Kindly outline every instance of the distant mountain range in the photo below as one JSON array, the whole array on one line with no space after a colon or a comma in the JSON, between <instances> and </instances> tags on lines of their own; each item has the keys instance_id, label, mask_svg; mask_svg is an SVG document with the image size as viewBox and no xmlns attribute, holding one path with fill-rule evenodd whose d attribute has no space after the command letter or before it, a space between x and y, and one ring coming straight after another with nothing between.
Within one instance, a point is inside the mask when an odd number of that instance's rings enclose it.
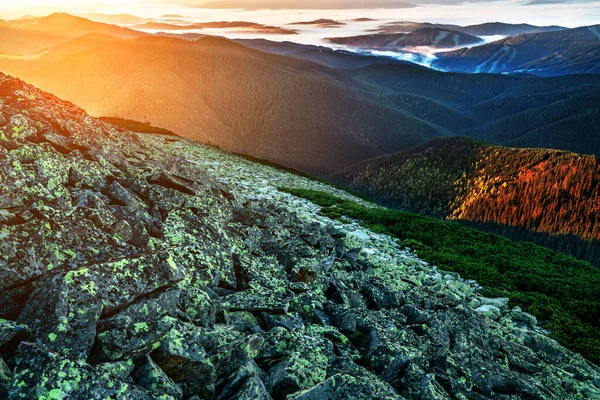
<instances>
[{"instance_id":1,"label":"distant mountain range","mask_svg":"<svg viewBox=\"0 0 600 400\"><path fill-rule=\"evenodd\" d=\"M550 32L532 33L511 37L480 46L456 50L451 52L437 53L437 57L432 66L450 71L474 73L513 73L518 72L534 74L540 76L549 76L580 73L600 73L600 25Z\"/></svg>"},{"instance_id":2,"label":"distant mountain range","mask_svg":"<svg viewBox=\"0 0 600 400\"><path fill-rule=\"evenodd\" d=\"M328 47L320 46L298 44L291 42L278 42L261 39L237 39L236 42L253 49L272 54L283 55L299 59L310 61L333 68L344 69L355 69L377 64L409 65L415 65L409 62L390 57L376 56L368 54L364 54L343 50L334 50Z\"/></svg>"},{"instance_id":3,"label":"distant mountain range","mask_svg":"<svg viewBox=\"0 0 600 400\"><path fill-rule=\"evenodd\" d=\"M413 47L424 46L436 48L453 48L481 43L483 43L483 39L478 37L461 32L437 28L422 27L408 33L388 34L376 34L346 37L327 38L327 41L336 44L346 45L351 47L370 50L399 51L409 47Z\"/></svg>"},{"instance_id":4,"label":"distant mountain range","mask_svg":"<svg viewBox=\"0 0 600 400\"><path fill-rule=\"evenodd\" d=\"M365 161L330 178L335 182L358 192L388 206L439 218L454 220L521 240L530 240L600 265L600 209L597 204L600 197L600 163L596 157L545 149L519 149L489 145L464 138L438 139L410 150Z\"/></svg>"},{"instance_id":5,"label":"distant mountain range","mask_svg":"<svg viewBox=\"0 0 600 400\"><path fill-rule=\"evenodd\" d=\"M430 28L455 31L476 36L493 36L498 35L507 36L511 36L528 33L556 31L567 29L559 26L536 26L528 24L512 24L497 22L485 23L481 24L464 26L448 24L421 23L415 22L404 21L398 22L387 23L373 30L373 32L380 33L409 33L422 28Z\"/></svg>"},{"instance_id":6,"label":"distant mountain range","mask_svg":"<svg viewBox=\"0 0 600 400\"><path fill-rule=\"evenodd\" d=\"M56 13L46 17L25 19L10 21L0 25L0 54L21 55L37 54L53 46L73 38L92 33L104 34L123 39L128 39L140 37L147 34L135 30L98 22L94 22L87 19L66 14Z\"/></svg>"}]
</instances>

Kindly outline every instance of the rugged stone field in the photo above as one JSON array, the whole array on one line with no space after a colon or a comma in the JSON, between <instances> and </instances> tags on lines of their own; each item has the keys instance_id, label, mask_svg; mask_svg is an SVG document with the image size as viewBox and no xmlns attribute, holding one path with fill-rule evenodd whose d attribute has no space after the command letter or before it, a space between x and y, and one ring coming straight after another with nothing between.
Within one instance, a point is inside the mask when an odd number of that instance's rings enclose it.
<instances>
[{"instance_id":1,"label":"rugged stone field","mask_svg":"<svg viewBox=\"0 0 600 400\"><path fill-rule=\"evenodd\" d=\"M256 163L176 137L127 133L87 115L83 110L0 73L0 398L21 399L572 399L600 399L600 369L548 338L536 325L535 318L507 304L505 299L486 299L478 295L478 285L423 262L391 238L368 231L355 222L343 223L318 216L318 206L280 191L276 187L311 188L362 201L322 183Z\"/></svg>"}]
</instances>

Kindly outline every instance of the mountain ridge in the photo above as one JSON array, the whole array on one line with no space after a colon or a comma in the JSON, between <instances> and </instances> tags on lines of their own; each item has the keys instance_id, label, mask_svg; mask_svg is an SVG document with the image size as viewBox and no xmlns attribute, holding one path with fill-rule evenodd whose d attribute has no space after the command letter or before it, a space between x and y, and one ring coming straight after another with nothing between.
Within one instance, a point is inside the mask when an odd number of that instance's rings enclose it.
<instances>
[{"instance_id":1,"label":"mountain ridge","mask_svg":"<svg viewBox=\"0 0 600 400\"><path fill-rule=\"evenodd\" d=\"M598 50L600 39L600 35L595 33L600 25L556 31L524 34L506 38L499 41L468 49L461 49L445 53L439 53L433 63L434 66L445 70L475 73L494 73L523 72L530 73L540 76L552 76L564 74L591 73L596 74L600 72L598 68L600 57Z\"/></svg>"}]
</instances>

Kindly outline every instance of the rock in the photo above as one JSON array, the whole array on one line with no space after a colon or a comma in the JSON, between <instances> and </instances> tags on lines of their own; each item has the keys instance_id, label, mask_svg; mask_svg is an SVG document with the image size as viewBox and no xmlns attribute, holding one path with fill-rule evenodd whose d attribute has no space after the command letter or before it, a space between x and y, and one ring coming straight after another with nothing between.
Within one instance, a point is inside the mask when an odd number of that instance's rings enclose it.
<instances>
[{"instance_id":1,"label":"rock","mask_svg":"<svg viewBox=\"0 0 600 400\"><path fill-rule=\"evenodd\" d=\"M368 375L358 377L346 374L336 374L325 381L309 389L288 397L289 400L328 400L332 399L359 400L370 398L384 400L399 400L404 399L392 387L381 382Z\"/></svg>"},{"instance_id":2,"label":"rock","mask_svg":"<svg viewBox=\"0 0 600 400\"><path fill-rule=\"evenodd\" d=\"M128 243L131 242L134 237L134 235L133 230L130 224L126 221L118 221L113 228L115 235L117 235L120 239L121 240Z\"/></svg>"},{"instance_id":3,"label":"rock","mask_svg":"<svg viewBox=\"0 0 600 400\"><path fill-rule=\"evenodd\" d=\"M96 335L96 324L102 312L102 305L96 296L96 288L94 284L89 285L85 284L81 285L74 283L78 275L70 272L64 273L46 275L38 284L28 301L24 310L19 318L19 322L26 325L31 329L36 342L44 346L51 351L77 359L86 360L92 348Z\"/></svg>"},{"instance_id":4,"label":"rock","mask_svg":"<svg viewBox=\"0 0 600 400\"><path fill-rule=\"evenodd\" d=\"M16 364L13 378L9 390L9 399L46 399L59 398L86 399L112 399L135 400L158 399L158 397L147 391L91 366L82 361L75 361L58 354L50 352L37 345L23 342L19 347L16 357Z\"/></svg>"},{"instance_id":5,"label":"rock","mask_svg":"<svg viewBox=\"0 0 600 400\"><path fill-rule=\"evenodd\" d=\"M180 385L183 390L184 396L192 396L197 395L201 399L213 399L216 376L215 368L211 362L199 339L202 333L193 325L177 321L162 343L151 356L158 366L176 383Z\"/></svg>"},{"instance_id":6,"label":"rock","mask_svg":"<svg viewBox=\"0 0 600 400\"><path fill-rule=\"evenodd\" d=\"M0 356L0 398L8 398L8 391L12 376L12 372Z\"/></svg>"},{"instance_id":7,"label":"rock","mask_svg":"<svg viewBox=\"0 0 600 400\"><path fill-rule=\"evenodd\" d=\"M478 308L482 305L480 300L476 299L472 299L468 304L469 307L474 310Z\"/></svg>"},{"instance_id":8,"label":"rock","mask_svg":"<svg viewBox=\"0 0 600 400\"><path fill-rule=\"evenodd\" d=\"M255 358L258 354L264 342L263 337L256 335L245 337L225 346L219 347L211 358L211 361L215 368L218 378L228 375L232 373Z\"/></svg>"},{"instance_id":9,"label":"rock","mask_svg":"<svg viewBox=\"0 0 600 400\"><path fill-rule=\"evenodd\" d=\"M225 320L226 324L241 332L251 332L256 333L262 331L255 316L251 313L246 311L238 311L236 312L225 312Z\"/></svg>"},{"instance_id":10,"label":"rock","mask_svg":"<svg viewBox=\"0 0 600 400\"><path fill-rule=\"evenodd\" d=\"M287 395L309 388L325 380L327 373L327 359L323 357L307 354L293 353L271 369L268 373L266 380L267 386L274 399L285 399Z\"/></svg>"},{"instance_id":11,"label":"rock","mask_svg":"<svg viewBox=\"0 0 600 400\"><path fill-rule=\"evenodd\" d=\"M209 295L205 291L184 284L180 286L182 293L180 297L179 309L185 319L198 325L204 327L212 327L216 320L216 307L213 303Z\"/></svg>"},{"instance_id":12,"label":"rock","mask_svg":"<svg viewBox=\"0 0 600 400\"><path fill-rule=\"evenodd\" d=\"M289 308L289 301L288 297L280 293L264 288L258 288L240 292L238 292L225 297L223 300L222 307L226 310L235 311L268 312L285 314Z\"/></svg>"},{"instance_id":13,"label":"rock","mask_svg":"<svg viewBox=\"0 0 600 400\"><path fill-rule=\"evenodd\" d=\"M29 328L25 325L19 324L15 322L6 320L0 319L0 348L6 344L17 335L28 335L30 332Z\"/></svg>"},{"instance_id":14,"label":"rock","mask_svg":"<svg viewBox=\"0 0 600 400\"><path fill-rule=\"evenodd\" d=\"M290 314L286 314L280 315L275 314L263 313L262 316L269 331L277 327L282 327L288 330L303 329L304 325L302 320L299 315L294 313Z\"/></svg>"},{"instance_id":15,"label":"rock","mask_svg":"<svg viewBox=\"0 0 600 400\"><path fill-rule=\"evenodd\" d=\"M142 299L122 310L114 316L98 320L98 352L96 356L98 359L114 361L142 357L150 353L156 346L160 344L172 327L173 323L172 317L176 316L180 291L175 289L156 294Z\"/></svg>"},{"instance_id":16,"label":"rock","mask_svg":"<svg viewBox=\"0 0 600 400\"><path fill-rule=\"evenodd\" d=\"M263 382L259 377L254 376L249 378L248 378L239 391L229 399L233 400L272 400L272 398L267 391Z\"/></svg>"},{"instance_id":17,"label":"rock","mask_svg":"<svg viewBox=\"0 0 600 400\"><path fill-rule=\"evenodd\" d=\"M528 327L533 328L537 326L538 322L536 317L528 313L522 311L520 307L516 307L511 310L510 315L513 320L519 322L521 322L527 325Z\"/></svg>"},{"instance_id":18,"label":"rock","mask_svg":"<svg viewBox=\"0 0 600 400\"><path fill-rule=\"evenodd\" d=\"M257 365L254 361L251 361L243 366L235 373L222 379L217 392L219 395L216 400L224 400L232 398L249 399L272 399L267 391L262 380L264 373Z\"/></svg>"},{"instance_id":19,"label":"rock","mask_svg":"<svg viewBox=\"0 0 600 400\"><path fill-rule=\"evenodd\" d=\"M508 298L491 298L479 297L478 299L481 303L481 305L487 306L485 305L493 306L501 310L504 307L509 303L510 299Z\"/></svg>"},{"instance_id":20,"label":"rock","mask_svg":"<svg viewBox=\"0 0 600 400\"><path fill-rule=\"evenodd\" d=\"M109 362L98 364L97 367L107 372L112 375L116 376L128 382L132 382L131 376L130 376L134 369L135 365L133 360L127 360L125 361Z\"/></svg>"},{"instance_id":21,"label":"rock","mask_svg":"<svg viewBox=\"0 0 600 400\"><path fill-rule=\"evenodd\" d=\"M407 324L425 324L430 319L429 314L419 309L413 305L408 304L400 308L400 312L407 316Z\"/></svg>"},{"instance_id":22,"label":"rock","mask_svg":"<svg viewBox=\"0 0 600 400\"><path fill-rule=\"evenodd\" d=\"M157 395L168 395L176 399L181 399L183 396L183 390L172 380L164 372L148 355L147 357L136 366L132 374L133 379L136 384L149 390Z\"/></svg>"},{"instance_id":23,"label":"rock","mask_svg":"<svg viewBox=\"0 0 600 400\"><path fill-rule=\"evenodd\" d=\"M182 267L176 263L170 252L162 252L130 259L119 260L70 271L46 275L38 284L34 292L29 299L19 321L27 325L32 329L36 341L54 351L80 359L87 359L96 335L96 324L102 312L107 313L129 304L144 295L149 294L162 287L175 284L184 277Z\"/></svg>"},{"instance_id":24,"label":"rock","mask_svg":"<svg viewBox=\"0 0 600 400\"><path fill-rule=\"evenodd\" d=\"M500 318L501 316L501 310L497 307L493 305L483 305L474 310L474 311L487 317L491 319L496 320Z\"/></svg>"}]
</instances>

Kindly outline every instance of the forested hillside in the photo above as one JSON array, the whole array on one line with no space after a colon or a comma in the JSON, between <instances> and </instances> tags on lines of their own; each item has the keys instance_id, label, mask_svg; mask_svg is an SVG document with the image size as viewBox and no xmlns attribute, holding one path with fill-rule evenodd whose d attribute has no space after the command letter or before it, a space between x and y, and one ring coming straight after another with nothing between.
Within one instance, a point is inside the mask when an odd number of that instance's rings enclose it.
<instances>
[{"instance_id":1,"label":"forested hillside","mask_svg":"<svg viewBox=\"0 0 600 400\"><path fill-rule=\"evenodd\" d=\"M596 157L545 149L518 149L489 145L463 138L436 140L408 151L367 161L334 176L333 180L389 206L436 217L467 222L471 225L519 239L528 240L574 255L600 265L600 165Z\"/></svg>"}]
</instances>

